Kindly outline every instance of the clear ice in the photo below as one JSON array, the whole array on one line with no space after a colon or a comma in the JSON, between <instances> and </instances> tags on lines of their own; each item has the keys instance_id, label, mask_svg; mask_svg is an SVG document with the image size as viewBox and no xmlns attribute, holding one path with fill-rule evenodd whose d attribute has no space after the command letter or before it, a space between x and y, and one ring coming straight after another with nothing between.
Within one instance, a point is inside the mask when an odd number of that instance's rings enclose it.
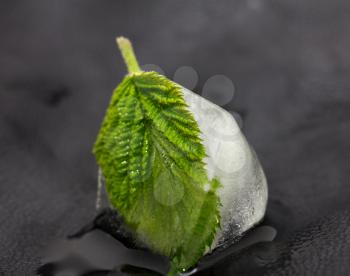
<instances>
[{"instance_id":1,"label":"clear ice","mask_svg":"<svg viewBox=\"0 0 350 276\"><path fill-rule=\"evenodd\" d=\"M187 89L183 87L183 94L186 101L200 128L204 145L208 156L204 159L209 178L218 177L222 185L218 192L221 203L221 228L218 232L214 241L211 250L220 247L225 247L233 243L245 232L257 224L263 219L266 209L268 193L266 179L259 161L254 151L248 143L243 135L239 126L234 118L229 112ZM99 210L105 207L109 207L108 197L104 188L104 180L101 172L99 169L96 209Z\"/></svg>"},{"instance_id":2,"label":"clear ice","mask_svg":"<svg viewBox=\"0 0 350 276\"><path fill-rule=\"evenodd\" d=\"M218 192L222 206L221 209L221 228L217 234L212 248L229 245L233 242L246 231L258 223L263 219L266 209L268 193L267 186L267 181L259 161L254 151L246 140L233 116L229 112L187 89L183 88L184 97L201 130L203 142L208 156L205 160L207 170L209 178L218 177L222 185Z\"/></svg>"}]
</instances>

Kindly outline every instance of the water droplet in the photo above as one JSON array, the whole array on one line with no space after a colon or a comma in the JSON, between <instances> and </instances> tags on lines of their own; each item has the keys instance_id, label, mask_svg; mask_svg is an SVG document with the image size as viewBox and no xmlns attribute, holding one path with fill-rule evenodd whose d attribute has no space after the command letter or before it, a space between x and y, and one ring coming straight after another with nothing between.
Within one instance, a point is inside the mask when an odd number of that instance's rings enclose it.
<instances>
[{"instance_id":1,"label":"water droplet","mask_svg":"<svg viewBox=\"0 0 350 276\"><path fill-rule=\"evenodd\" d=\"M153 64L145 64L141 66L142 70L145 71L153 71L157 72L162 75L165 75L164 71L160 66Z\"/></svg>"},{"instance_id":2,"label":"water droplet","mask_svg":"<svg viewBox=\"0 0 350 276\"><path fill-rule=\"evenodd\" d=\"M198 81L198 75L195 69L189 66L181 66L183 67L179 67L176 71L173 78L174 82L176 82L190 90L194 89Z\"/></svg>"},{"instance_id":3,"label":"water droplet","mask_svg":"<svg viewBox=\"0 0 350 276\"><path fill-rule=\"evenodd\" d=\"M235 88L233 82L227 77L223 75L217 75L210 77L205 83L203 87L202 94L203 97L215 103L220 106L226 105L227 104L232 100L234 96Z\"/></svg>"}]
</instances>

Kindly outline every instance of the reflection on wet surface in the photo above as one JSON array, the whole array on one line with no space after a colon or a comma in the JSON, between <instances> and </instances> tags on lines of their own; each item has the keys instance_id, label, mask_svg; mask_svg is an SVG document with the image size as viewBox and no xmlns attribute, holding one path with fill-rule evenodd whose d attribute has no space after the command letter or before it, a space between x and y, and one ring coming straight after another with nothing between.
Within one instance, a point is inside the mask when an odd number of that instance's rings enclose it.
<instances>
[{"instance_id":1,"label":"reflection on wet surface","mask_svg":"<svg viewBox=\"0 0 350 276\"><path fill-rule=\"evenodd\" d=\"M169 265L168 260L164 257L149 251L136 243L128 233L122 227L118 215L110 211L106 211L95 218L93 223L85 227L75 235L65 240L59 240L51 244L44 250L42 260L43 265L38 270L38 274L44 276L55 276L120 275L164 275L168 271ZM227 271L239 264L235 260L240 253L253 246L263 246L272 242L278 232L273 227L265 225L260 225L251 230L238 241L232 245L225 248L219 248L215 250L201 259L196 268L182 275L220 275L217 273L227 273ZM264 257L261 253L260 256L255 256L254 262L264 263ZM271 252L267 252L269 262L271 257Z\"/></svg>"}]
</instances>

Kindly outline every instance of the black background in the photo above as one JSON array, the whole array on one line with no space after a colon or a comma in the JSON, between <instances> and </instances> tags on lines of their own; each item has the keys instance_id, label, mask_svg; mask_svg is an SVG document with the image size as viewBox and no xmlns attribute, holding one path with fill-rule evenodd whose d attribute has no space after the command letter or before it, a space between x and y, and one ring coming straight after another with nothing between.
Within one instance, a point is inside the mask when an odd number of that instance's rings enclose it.
<instances>
[{"instance_id":1,"label":"black background","mask_svg":"<svg viewBox=\"0 0 350 276\"><path fill-rule=\"evenodd\" d=\"M199 93L206 80L213 75L224 74L234 81L236 89L235 99L224 107L238 111L243 117L245 134L258 153L269 180L269 203L266 222L278 229L277 240L254 247L236 258L235 274L320 275L345 275L350 273L350 189L349 176L350 146L350 77L350 2L346 0L268 0L204 1L174 0L144 1L40 0L34 1L0 0L0 275L33 275L40 262L40 252L50 241L74 232L93 217L96 181L96 166L91 149L111 93L126 71L113 39L118 35L128 36L133 42L141 64L158 64L170 78L179 66L188 65L196 69L200 78L195 91Z\"/></svg>"}]
</instances>

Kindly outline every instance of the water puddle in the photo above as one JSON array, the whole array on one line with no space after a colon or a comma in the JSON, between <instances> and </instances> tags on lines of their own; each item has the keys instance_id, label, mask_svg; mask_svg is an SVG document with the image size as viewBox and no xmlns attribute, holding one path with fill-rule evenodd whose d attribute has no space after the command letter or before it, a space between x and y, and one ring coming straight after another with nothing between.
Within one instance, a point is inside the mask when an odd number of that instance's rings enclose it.
<instances>
[{"instance_id":1,"label":"water puddle","mask_svg":"<svg viewBox=\"0 0 350 276\"><path fill-rule=\"evenodd\" d=\"M92 223L84 227L76 234L66 239L56 241L50 244L44 251L42 255L42 265L38 270L38 274L44 276L95 276L102 275L108 276L121 275L164 275L168 271L169 263L165 257L156 254L144 248L134 240L130 234L122 228L122 222L118 214L110 210L104 210ZM215 250L210 254L202 258L195 269L182 275L205 275L210 268L219 264L229 257L236 254L242 250L259 243L273 241L277 233L273 227L265 225L260 225L251 230L237 242L226 248L220 248Z\"/></svg>"}]
</instances>

